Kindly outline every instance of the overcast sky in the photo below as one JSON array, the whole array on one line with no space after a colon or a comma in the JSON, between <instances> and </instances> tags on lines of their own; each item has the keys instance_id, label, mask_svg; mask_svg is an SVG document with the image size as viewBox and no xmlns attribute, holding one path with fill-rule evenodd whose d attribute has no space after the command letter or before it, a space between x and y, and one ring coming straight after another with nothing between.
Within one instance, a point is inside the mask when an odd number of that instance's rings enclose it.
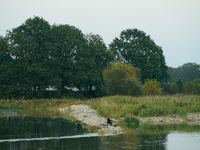
<instances>
[{"instance_id":1,"label":"overcast sky","mask_svg":"<svg viewBox=\"0 0 200 150\"><path fill-rule=\"evenodd\" d=\"M51 24L66 24L73 25L81 30L85 34L90 33L99 34L107 45L110 44L115 37L119 37L121 31L130 28L136 28L143 31L153 39L157 45L161 46L163 50L167 65L171 67L176 67L181 66L185 63L192 62L200 64L200 0L0 0L0 35L5 36L7 30L17 27L26 21L26 19L36 16L42 17Z\"/></svg>"}]
</instances>

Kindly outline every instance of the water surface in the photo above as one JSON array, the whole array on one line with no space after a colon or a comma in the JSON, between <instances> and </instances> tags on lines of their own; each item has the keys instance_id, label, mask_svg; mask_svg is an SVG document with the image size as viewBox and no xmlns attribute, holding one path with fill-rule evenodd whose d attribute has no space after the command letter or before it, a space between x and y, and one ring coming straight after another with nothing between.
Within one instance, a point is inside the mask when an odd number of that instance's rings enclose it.
<instances>
[{"instance_id":1,"label":"water surface","mask_svg":"<svg viewBox=\"0 0 200 150\"><path fill-rule=\"evenodd\" d=\"M200 134L196 133L174 132L166 134L157 134L153 135L143 134L136 135L136 134L119 135L107 134L102 136L95 133L89 133L77 122L72 122L68 120L59 118L52 119L50 118L41 118L27 117L23 118L19 117L0 118L0 150L105 150L143 150L186 150L190 149L195 150L199 149L200 145Z\"/></svg>"}]
</instances>

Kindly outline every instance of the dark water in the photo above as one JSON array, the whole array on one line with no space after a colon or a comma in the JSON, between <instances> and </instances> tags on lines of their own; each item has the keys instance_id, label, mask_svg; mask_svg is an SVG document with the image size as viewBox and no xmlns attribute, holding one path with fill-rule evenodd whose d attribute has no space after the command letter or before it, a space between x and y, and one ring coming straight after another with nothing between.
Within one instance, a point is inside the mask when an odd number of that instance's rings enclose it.
<instances>
[{"instance_id":1,"label":"dark water","mask_svg":"<svg viewBox=\"0 0 200 150\"><path fill-rule=\"evenodd\" d=\"M86 133L87 131L83 129L80 124L71 122L60 118L53 119L47 118L33 118L29 117L23 118L17 117L0 118L0 150L128 150L132 149L143 150L186 150L190 149L195 150L200 149L200 133L178 133L174 132L169 134L153 135L116 135L108 134L103 136L93 133Z\"/></svg>"}]
</instances>

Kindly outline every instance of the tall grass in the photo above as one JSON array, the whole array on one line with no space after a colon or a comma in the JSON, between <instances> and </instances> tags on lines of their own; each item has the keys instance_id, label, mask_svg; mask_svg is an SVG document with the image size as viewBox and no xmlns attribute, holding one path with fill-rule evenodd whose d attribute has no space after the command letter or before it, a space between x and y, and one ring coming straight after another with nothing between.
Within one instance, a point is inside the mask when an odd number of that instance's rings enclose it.
<instances>
[{"instance_id":1,"label":"tall grass","mask_svg":"<svg viewBox=\"0 0 200 150\"><path fill-rule=\"evenodd\" d=\"M96 109L99 114L105 117L109 117L113 118L124 117L128 115L135 116L143 117L154 116L158 116L175 115L184 116L188 113L200 112L200 96L196 95L172 95L168 96L143 96L139 97L125 96L113 96L87 100L86 101L82 100L74 99L50 99L28 100L0 100L0 105L2 109L27 109L33 111L45 111L43 110L51 111L55 111L59 108L67 107L67 106L75 104L86 104L90 105L95 109Z\"/></svg>"},{"instance_id":2,"label":"tall grass","mask_svg":"<svg viewBox=\"0 0 200 150\"><path fill-rule=\"evenodd\" d=\"M21 109L20 113L21 112L28 115L28 116L43 117L52 117L60 115L60 114L58 110L60 108L68 107L67 106L75 104L78 104L82 101L75 99L36 99L34 100L0 100L0 105L2 109Z\"/></svg>"},{"instance_id":3,"label":"tall grass","mask_svg":"<svg viewBox=\"0 0 200 150\"><path fill-rule=\"evenodd\" d=\"M90 105L95 109L102 115L106 117L107 116L109 116L113 118L124 117L127 115L133 115L141 117L155 116L159 116L174 115L184 116L188 113L200 112L200 96L194 95L175 95L171 96L143 96L139 97L123 96L117 96L105 97L97 99L92 99L92 100L86 102Z\"/></svg>"}]
</instances>

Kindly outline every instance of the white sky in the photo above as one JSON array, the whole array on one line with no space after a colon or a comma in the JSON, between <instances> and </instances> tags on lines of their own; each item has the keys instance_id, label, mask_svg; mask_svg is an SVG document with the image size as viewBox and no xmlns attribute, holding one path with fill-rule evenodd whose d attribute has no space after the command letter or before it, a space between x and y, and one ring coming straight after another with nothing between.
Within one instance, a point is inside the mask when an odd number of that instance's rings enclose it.
<instances>
[{"instance_id":1,"label":"white sky","mask_svg":"<svg viewBox=\"0 0 200 150\"><path fill-rule=\"evenodd\" d=\"M73 25L81 30L85 34L91 32L95 34L98 34L103 37L104 41L107 45L110 44L115 37L119 37L121 31L130 28L136 28L141 30L150 35L157 45L161 46L163 50L167 65L171 67L176 67L181 66L185 63L192 62L200 64L200 0L0 0L0 35L5 36L7 30L17 27L26 21L26 19L36 16L42 17L51 24L66 24Z\"/></svg>"}]
</instances>

